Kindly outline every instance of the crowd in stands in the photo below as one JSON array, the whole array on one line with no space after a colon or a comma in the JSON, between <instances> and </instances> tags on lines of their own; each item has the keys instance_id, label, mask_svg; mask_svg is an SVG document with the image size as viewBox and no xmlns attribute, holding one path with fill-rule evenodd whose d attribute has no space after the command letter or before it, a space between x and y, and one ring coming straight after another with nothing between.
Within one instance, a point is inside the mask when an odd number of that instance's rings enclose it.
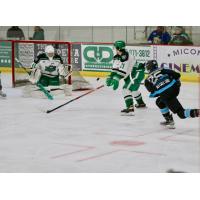
<instances>
[{"instance_id":1,"label":"crowd in stands","mask_svg":"<svg viewBox=\"0 0 200 200\"><path fill-rule=\"evenodd\" d=\"M193 43L191 39L187 33L185 31L184 27L180 26L175 27L174 33L171 35L167 32L164 26L158 26L156 30L152 31L148 38L148 42L152 44L161 44L168 45L166 44L175 45L193 45Z\"/></svg>"},{"instance_id":2,"label":"crowd in stands","mask_svg":"<svg viewBox=\"0 0 200 200\"><path fill-rule=\"evenodd\" d=\"M21 29L17 26L12 26L12 27L8 29L7 34L7 39L10 40L24 40L25 38L24 34L22 29ZM45 39L44 34L44 30L39 26L34 26L34 32L32 37L29 37L29 40L43 40Z\"/></svg>"},{"instance_id":3,"label":"crowd in stands","mask_svg":"<svg viewBox=\"0 0 200 200\"><path fill-rule=\"evenodd\" d=\"M193 43L189 35L185 32L185 28L181 26L176 26L172 34L166 31L166 27L162 26L157 26L156 30L152 31L147 39L148 43L155 44L174 45L193 45ZM19 40L24 40L25 38L24 34L22 29L21 29L17 26L13 26L7 30L7 39L10 40L16 39ZM35 26L33 36L28 38L30 40L45 40L44 31L40 26Z\"/></svg>"}]
</instances>

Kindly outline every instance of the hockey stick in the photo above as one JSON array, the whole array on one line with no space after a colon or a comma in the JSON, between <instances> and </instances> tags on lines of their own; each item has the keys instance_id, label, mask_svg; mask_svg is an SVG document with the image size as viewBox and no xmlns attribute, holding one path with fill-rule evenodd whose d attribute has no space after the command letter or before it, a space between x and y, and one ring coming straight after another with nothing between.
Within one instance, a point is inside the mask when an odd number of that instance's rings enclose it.
<instances>
[{"instance_id":1,"label":"hockey stick","mask_svg":"<svg viewBox=\"0 0 200 200\"><path fill-rule=\"evenodd\" d=\"M46 95L48 99L53 100L53 96L39 83L36 83L36 85L45 95L45 97ZM24 70L30 77L31 72L28 71L27 68L25 68L21 62L16 58L15 59L18 64L19 64L22 69L24 69Z\"/></svg>"},{"instance_id":2,"label":"hockey stick","mask_svg":"<svg viewBox=\"0 0 200 200\"><path fill-rule=\"evenodd\" d=\"M100 77L97 77L96 79L97 81L101 80ZM144 85L144 82L141 82L140 85Z\"/></svg>"},{"instance_id":3,"label":"hockey stick","mask_svg":"<svg viewBox=\"0 0 200 200\"><path fill-rule=\"evenodd\" d=\"M65 102L67 103L61 104L61 105L54 108L50 110L47 110L46 113L50 113L68 104L79 99L80 98L85 96L89 94L98 90L99 89L104 87L104 85L102 85L94 89L92 89L89 91L73 99L70 99L72 100Z\"/></svg>"}]
</instances>

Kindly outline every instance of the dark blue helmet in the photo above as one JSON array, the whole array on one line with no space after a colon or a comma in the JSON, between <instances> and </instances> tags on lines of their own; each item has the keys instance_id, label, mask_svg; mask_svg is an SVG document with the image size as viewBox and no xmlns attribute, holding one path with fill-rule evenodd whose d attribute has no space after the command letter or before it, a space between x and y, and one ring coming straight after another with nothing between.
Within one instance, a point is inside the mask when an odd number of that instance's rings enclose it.
<instances>
[{"instance_id":1,"label":"dark blue helmet","mask_svg":"<svg viewBox=\"0 0 200 200\"><path fill-rule=\"evenodd\" d=\"M151 60L147 61L146 65L145 65L148 72L154 71L154 70L158 69L158 64L156 60Z\"/></svg>"}]
</instances>

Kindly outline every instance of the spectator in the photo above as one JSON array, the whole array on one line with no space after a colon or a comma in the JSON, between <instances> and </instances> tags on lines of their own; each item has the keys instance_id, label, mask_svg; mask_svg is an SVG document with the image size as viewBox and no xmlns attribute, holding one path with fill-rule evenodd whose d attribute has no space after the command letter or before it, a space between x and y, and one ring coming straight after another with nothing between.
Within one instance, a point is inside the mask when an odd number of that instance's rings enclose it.
<instances>
[{"instance_id":1,"label":"spectator","mask_svg":"<svg viewBox=\"0 0 200 200\"><path fill-rule=\"evenodd\" d=\"M175 29L175 31L172 37L172 41L171 39L170 44L177 45L193 45L193 43L189 36L185 31L185 29L181 26L177 26Z\"/></svg>"},{"instance_id":2,"label":"spectator","mask_svg":"<svg viewBox=\"0 0 200 200\"><path fill-rule=\"evenodd\" d=\"M12 27L8 29L7 34L7 38L9 39L13 39L24 40L25 39L24 34L22 30L23 29L21 29L17 26L12 26Z\"/></svg>"},{"instance_id":3,"label":"spectator","mask_svg":"<svg viewBox=\"0 0 200 200\"><path fill-rule=\"evenodd\" d=\"M44 30L39 26L35 26L34 28L34 32L33 37L28 38L31 40L44 40Z\"/></svg>"},{"instance_id":4,"label":"spectator","mask_svg":"<svg viewBox=\"0 0 200 200\"><path fill-rule=\"evenodd\" d=\"M150 34L148 38L148 42L154 44L168 44L170 42L171 38L170 34L167 32L165 30L164 26L158 26L156 30L155 30Z\"/></svg>"}]
</instances>

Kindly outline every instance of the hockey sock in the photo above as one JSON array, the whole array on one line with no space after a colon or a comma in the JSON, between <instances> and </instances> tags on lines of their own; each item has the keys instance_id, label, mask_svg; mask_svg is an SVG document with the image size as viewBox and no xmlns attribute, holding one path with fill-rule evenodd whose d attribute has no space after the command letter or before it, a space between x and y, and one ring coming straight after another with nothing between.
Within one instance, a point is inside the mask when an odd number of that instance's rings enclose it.
<instances>
[{"instance_id":1,"label":"hockey sock","mask_svg":"<svg viewBox=\"0 0 200 200\"><path fill-rule=\"evenodd\" d=\"M200 111L197 109L185 109L184 113L185 117L186 118L191 117L192 118L199 117L199 115Z\"/></svg>"},{"instance_id":2,"label":"hockey sock","mask_svg":"<svg viewBox=\"0 0 200 200\"><path fill-rule=\"evenodd\" d=\"M169 109L170 108L166 107L162 109L160 109L160 110L163 116L166 120L167 121L169 121L171 118L170 111L169 113Z\"/></svg>"},{"instance_id":3,"label":"hockey sock","mask_svg":"<svg viewBox=\"0 0 200 200\"><path fill-rule=\"evenodd\" d=\"M192 118L199 117L200 115L200 110L198 109L182 109L184 110L179 110L177 113L177 114L181 119L190 118L191 117Z\"/></svg>"},{"instance_id":4,"label":"hockey sock","mask_svg":"<svg viewBox=\"0 0 200 200\"><path fill-rule=\"evenodd\" d=\"M169 113L169 109L170 108L166 107L162 109L160 109L160 110L163 116L171 114Z\"/></svg>"},{"instance_id":5,"label":"hockey sock","mask_svg":"<svg viewBox=\"0 0 200 200\"><path fill-rule=\"evenodd\" d=\"M124 97L125 103L127 108L134 106L133 105L133 100L132 95L128 95Z\"/></svg>"}]
</instances>

